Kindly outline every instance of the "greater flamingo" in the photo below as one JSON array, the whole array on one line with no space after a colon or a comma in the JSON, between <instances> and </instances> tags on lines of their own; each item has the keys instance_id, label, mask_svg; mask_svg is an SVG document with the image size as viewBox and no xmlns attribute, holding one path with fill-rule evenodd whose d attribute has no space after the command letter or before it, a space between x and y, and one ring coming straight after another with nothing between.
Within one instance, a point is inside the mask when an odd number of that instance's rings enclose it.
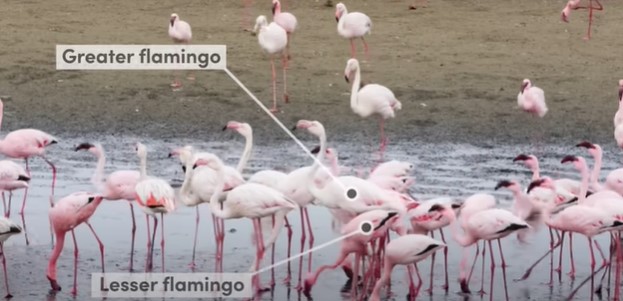
<instances>
[{"instance_id":1,"label":"greater flamingo","mask_svg":"<svg viewBox=\"0 0 623 301\"><path fill-rule=\"evenodd\" d=\"M380 292L383 286L390 281L392 271L395 265L407 265L408 272L410 297L415 299L422 284L422 280L419 272L417 268L417 262L421 261L434 254L438 250L447 248L446 244L442 242L425 235L415 234L408 234L392 240L386 245L384 253L383 271L381 278L377 281L375 286L368 301L380 301ZM414 266L419 282L417 288L415 287L412 276Z\"/></svg>"},{"instance_id":2,"label":"greater flamingo","mask_svg":"<svg viewBox=\"0 0 623 301\"><path fill-rule=\"evenodd\" d=\"M272 21L269 25L265 16L262 15L257 17L254 32L257 32L258 37L258 41L262 49L269 54L271 63L272 73L273 107L269 110L274 113L278 111L276 101L276 76L274 60L274 55L281 53L282 55L283 79L284 90L283 99L286 104L289 100L286 88L287 87L286 74L286 61L287 59L284 52L288 43L288 36L285 29Z\"/></svg>"},{"instance_id":3,"label":"greater flamingo","mask_svg":"<svg viewBox=\"0 0 623 301\"><path fill-rule=\"evenodd\" d=\"M22 233L22 228L7 218L3 217L0 217L0 256L2 256L2 262L5 281L6 293L5 298L9 299L13 297L10 292L9 287L9 282L7 270L6 265L6 255L4 251L4 242L10 237L14 235Z\"/></svg>"},{"instance_id":4,"label":"greater flamingo","mask_svg":"<svg viewBox=\"0 0 623 301\"><path fill-rule=\"evenodd\" d=\"M78 247L74 231L76 227L83 223L87 225L93 234L99 245L101 257L102 272L105 272L104 261L104 246L91 225L88 221L104 198L100 195L86 192L77 192L60 199L49 211L49 216L57 240L48 263L47 273L47 277L54 292L62 290L57 281L57 270L56 263L64 247L65 237L67 232L71 232L74 245L74 280L71 294L75 296L77 293L77 279Z\"/></svg>"},{"instance_id":5,"label":"greater flamingo","mask_svg":"<svg viewBox=\"0 0 623 301\"><path fill-rule=\"evenodd\" d=\"M106 176L104 172L106 161L105 152L101 144L94 144L85 142L80 144L75 147L75 151L85 150L90 152L95 155L98 161L93 175L91 181L99 193L103 195L104 199L112 201L119 200L127 200L130 207L132 223L131 233L132 237L129 268L130 273L133 271L133 265L134 247L136 227L134 208L132 203L135 199L135 187L140 179L140 172L136 170L117 170Z\"/></svg>"},{"instance_id":6,"label":"greater flamingo","mask_svg":"<svg viewBox=\"0 0 623 301\"><path fill-rule=\"evenodd\" d=\"M294 15L288 12L281 12L281 4L279 0L272 0L273 5L272 9L273 15L273 21L283 28L286 31L287 35L286 56L287 58L286 62L291 59L289 48L290 48L291 35L295 30L298 24L297 19Z\"/></svg>"},{"instance_id":7,"label":"greater flamingo","mask_svg":"<svg viewBox=\"0 0 623 301\"><path fill-rule=\"evenodd\" d=\"M191 27L188 22L181 20L177 14L173 13L170 17L168 32L169 37L172 39L175 44L183 44L187 45L190 44L192 37L192 32ZM174 90L181 88L182 86L176 75L174 80L171 86ZM186 78L194 81L194 76L190 75Z\"/></svg>"},{"instance_id":8,"label":"greater flamingo","mask_svg":"<svg viewBox=\"0 0 623 301\"><path fill-rule=\"evenodd\" d=\"M366 15L360 12L349 12L344 4L340 2L341 3L336 4L335 18L336 16L338 34L343 37L350 40L351 48L351 58L356 58L356 50L354 42L354 39L359 38L361 39L364 46L365 55L368 56L368 46L364 38L365 34L370 34L372 25L371 19Z\"/></svg>"},{"instance_id":9,"label":"greater flamingo","mask_svg":"<svg viewBox=\"0 0 623 301\"><path fill-rule=\"evenodd\" d=\"M19 159L24 159L26 168L26 172L30 178L30 171L28 163L28 159L32 157L40 157L52 168L52 177L51 194L49 198L51 208L54 204L54 191L56 180L56 166L45 156L45 151L48 146L58 143L57 138L45 132L35 129L21 129L10 132L0 141L0 153L10 158ZM26 202L28 189L26 187L21 209L19 213L23 215ZM2 124L3 114L3 102L0 98L0 128ZM53 245L53 234L50 226L51 241ZM30 242L26 240L27 246Z\"/></svg>"},{"instance_id":10,"label":"greater flamingo","mask_svg":"<svg viewBox=\"0 0 623 301\"><path fill-rule=\"evenodd\" d=\"M151 272L153 265L153 252L158 221L157 216L159 214L161 218L161 248L162 272L165 273L165 254L164 250L165 246L164 231L164 215L175 210L175 192L169 183L162 179L154 177L148 177L146 169L147 159L147 149L145 145L139 142L136 146L135 150L140 161L140 179L135 188L135 199L140 207L146 215L147 232L148 236L148 252L146 268L146 272ZM149 222L149 216L152 216L154 221L153 236L150 237Z\"/></svg>"},{"instance_id":11,"label":"greater flamingo","mask_svg":"<svg viewBox=\"0 0 623 301\"><path fill-rule=\"evenodd\" d=\"M391 90L384 86L377 84L368 84L360 89L361 73L359 63L357 59L348 59L345 70L345 78L347 82L353 81L352 86L350 104L352 111L361 117L365 118L375 114L379 115L380 137L380 151L381 159L387 143L384 132L384 120L390 118L395 118L395 111L400 110L402 106L401 102L397 99Z\"/></svg>"},{"instance_id":12,"label":"greater flamingo","mask_svg":"<svg viewBox=\"0 0 623 301\"><path fill-rule=\"evenodd\" d=\"M298 205L285 197L282 193L275 189L256 183L245 183L233 188L224 195L225 184L224 180L225 176L224 163L215 155L210 155L206 154L194 162L193 169L199 166L206 166L216 171L218 181L215 191L210 200L210 207L214 215L224 219L234 219L246 217L252 219L256 236L256 242L257 252L254 264L251 268L251 273L258 270L263 257L265 248L273 245L285 221L285 217L291 210L296 209ZM275 223L272 233L266 243L264 243L261 227L261 223L260 219L267 216L275 216ZM256 292L260 292L264 290L261 286L259 280L259 275L255 275L253 282Z\"/></svg>"},{"instance_id":13,"label":"greater flamingo","mask_svg":"<svg viewBox=\"0 0 623 301\"><path fill-rule=\"evenodd\" d=\"M584 9L589 9L589 22L588 26L587 35L583 38L588 41L591 37L591 31L593 16L593 10L602 11L603 7L599 1L600 0L588 0L589 4L588 6L579 6L581 0L569 0L563 9L561 13L561 19L565 22L569 22L569 17L571 10ZM597 6L593 6L593 1L595 2Z\"/></svg>"},{"instance_id":14,"label":"greater flamingo","mask_svg":"<svg viewBox=\"0 0 623 301\"><path fill-rule=\"evenodd\" d=\"M4 216L9 219L10 215L10 212L12 195L12 191L19 189L28 188L30 179L27 172L22 166L11 160L0 160L0 190L2 191L2 195L4 208ZM8 206L5 202L4 195L4 191L8 191L9 195Z\"/></svg>"},{"instance_id":15,"label":"greater flamingo","mask_svg":"<svg viewBox=\"0 0 623 301\"><path fill-rule=\"evenodd\" d=\"M544 91L540 88L532 85L531 81L528 79L524 79L519 93L517 97L518 106L524 111L534 116L544 117L548 111L548 109L545 100Z\"/></svg>"}]
</instances>

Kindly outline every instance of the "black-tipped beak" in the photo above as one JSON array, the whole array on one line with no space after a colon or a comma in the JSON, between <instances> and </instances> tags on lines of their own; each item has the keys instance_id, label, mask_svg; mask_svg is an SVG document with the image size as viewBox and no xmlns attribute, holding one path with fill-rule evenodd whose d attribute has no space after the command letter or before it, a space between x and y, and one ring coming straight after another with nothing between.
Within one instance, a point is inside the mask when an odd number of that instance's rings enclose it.
<instances>
[{"instance_id":1,"label":"black-tipped beak","mask_svg":"<svg viewBox=\"0 0 623 301\"><path fill-rule=\"evenodd\" d=\"M184 165L182 165L182 169L185 174L186 171L186 166Z\"/></svg>"},{"instance_id":2,"label":"black-tipped beak","mask_svg":"<svg viewBox=\"0 0 623 301\"><path fill-rule=\"evenodd\" d=\"M562 165L563 164L567 162L574 162L578 160L578 158L574 156L570 155L568 155L564 157L561 161Z\"/></svg>"},{"instance_id":3,"label":"black-tipped beak","mask_svg":"<svg viewBox=\"0 0 623 301\"><path fill-rule=\"evenodd\" d=\"M350 83L349 78L346 74L344 77L346 82L349 83Z\"/></svg>"},{"instance_id":4,"label":"black-tipped beak","mask_svg":"<svg viewBox=\"0 0 623 301\"><path fill-rule=\"evenodd\" d=\"M398 215L398 212L389 212L387 216L387 217L384 218L374 230L376 230L382 227L383 226L390 220L394 217Z\"/></svg>"},{"instance_id":5,"label":"black-tipped beak","mask_svg":"<svg viewBox=\"0 0 623 301\"><path fill-rule=\"evenodd\" d=\"M227 126L225 126L222 128L222 132L223 131L227 130Z\"/></svg>"},{"instance_id":6,"label":"black-tipped beak","mask_svg":"<svg viewBox=\"0 0 623 301\"><path fill-rule=\"evenodd\" d=\"M513 162L521 161L525 161L530 159L530 157L524 154L521 154L519 155L513 159Z\"/></svg>"},{"instance_id":7,"label":"black-tipped beak","mask_svg":"<svg viewBox=\"0 0 623 301\"><path fill-rule=\"evenodd\" d=\"M320 150L320 146L317 146L309 152L313 153L311 154L318 154Z\"/></svg>"},{"instance_id":8,"label":"black-tipped beak","mask_svg":"<svg viewBox=\"0 0 623 301\"><path fill-rule=\"evenodd\" d=\"M619 90L619 94L618 92L619 96L619 101L623 100L623 87L620 87Z\"/></svg>"},{"instance_id":9,"label":"black-tipped beak","mask_svg":"<svg viewBox=\"0 0 623 301\"><path fill-rule=\"evenodd\" d=\"M295 131L297 128L296 124L295 127L294 125L291 129L291 131Z\"/></svg>"},{"instance_id":10,"label":"black-tipped beak","mask_svg":"<svg viewBox=\"0 0 623 301\"><path fill-rule=\"evenodd\" d=\"M520 92L523 94L526 87L527 87L528 83L524 83L521 85Z\"/></svg>"},{"instance_id":11,"label":"black-tipped beak","mask_svg":"<svg viewBox=\"0 0 623 301\"><path fill-rule=\"evenodd\" d=\"M337 23L338 21L339 23L339 17L336 16L335 18Z\"/></svg>"},{"instance_id":12,"label":"black-tipped beak","mask_svg":"<svg viewBox=\"0 0 623 301\"><path fill-rule=\"evenodd\" d=\"M274 16L276 9L277 4L275 4L277 3L273 4L272 8L272 12L273 16Z\"/></svg>"},{"instance_id":13,"label":"black-tipped beak","mask_svg":"<svg viewBox=\"0 0 623 301\"><path fill-rule=\"evenodd\" d=\"M83 150L87 150L93 147L94 147L94 145L90 143L82 143L75 147L75 151Z\"/></svg>"},{"instance_id":14,"label":"black-tipped beak","mask_svg":"<svg viewBox=\"0 0 623 301\"><path fill-rule=\"evenodd\" d=\"M174 26L175 18L171 18L170 21L170 25L173 26Z\"/></svg>"},{"instance_id":15,"label":"black-tipped beak","mask_svg":"<svg viewBox=\"0 0 623 301\"><path fill-rule=\"evenodd\" d=\"M458 209L462 207L462 204L453 204L455 203L451 204L451 208L454 209Z\"/></svg>"},{"instance_id":16,"label":"black-tipped beak","mask_svg":"<svg viewBox=\"0 0 623 301\"><path fill-rule=\"evenodd\" d=\"M538 179L536 180L531 182L528 187L527 189L527 193L530 193L530 191L537 187L541 187L540 186L544 181L544 179Z\"/></svg>"},{"instance_id":17,"label":"black-tipped beak","mask_svg":"<svg viewBox=\"0 0 623 301\"><path fill-rule=\"evenodd\" d=\"M88 203L90 203L94 201L95 199L95 197L89 197L88 200L87 204Z\"/></svg>"},{"instance_id":18,"label":"black-tipped beak","mask_svg":"<svg viewBox=\"0 0 623 301\"><path fill-rule=\"evenodd\" d=\"M18 176L18 181L23 181L27 182L30 181L30 177L21 175Z\"/></svg>"},{"instance_id":19,"label":"black-tipped beak","mask_svg":"<svg viewBox=\"0 0 623 301\"><path fill-rule=\"evenodd\" d=\"M512 182L511 182L507 180L501 180L503 181L499 181L495 187L495 190L497 190L502 187L508 187L512 185Z\"/></svg>"},{"instance_id":20,"label":"black-tipped beak","mask_svg":"<svg viewBox=\"0 0 623 301\"><path fill-rule=\"evenodd\" d=\"M576 145L576 147L583 147L589 149L594 149L595 147L595 145L587 141L584 141Z\"/></svg>"},{"instance_id":21,"label":"black-tipped beak","mask_svg":"<svg viewBox=\"0 0 623 301\"><path fill-rule=\"evenodd\" d=\"M167 157L169 158L173 157L173 154L170 152Z\"/></svg>"},{"instance_id":22,"label":"black-tipped beak","mask_svg":"<svg viewBox=\"0 0 623 301\"><path fill-rule=\"evenodd\" d=\"M193 170L197 168L199 166L196 164L194 164L192 168L193 168Z\"/></svg>"},{"instance_id":23,"label":"black-tipped beak","mask_svg":"<svg viewBox=\"0 0 623 301\"><path fill-rule=\"evenodd\" d=\"M428 212L436 212L434 211L440 212L444 210L445 209L442 205L438 204L433 204L435 205L431 206Z\"/></svg>"},{"instance_id":24,"label":"black-tipped beak","mask_svg":"<svg viewBox=\"0 0 623 301\"><path fill-rule=\"evenodd\" d=\"M612 225L612 227L616 227L623 226L623 222L616 220Z\"/></svg>"}]
</instances>

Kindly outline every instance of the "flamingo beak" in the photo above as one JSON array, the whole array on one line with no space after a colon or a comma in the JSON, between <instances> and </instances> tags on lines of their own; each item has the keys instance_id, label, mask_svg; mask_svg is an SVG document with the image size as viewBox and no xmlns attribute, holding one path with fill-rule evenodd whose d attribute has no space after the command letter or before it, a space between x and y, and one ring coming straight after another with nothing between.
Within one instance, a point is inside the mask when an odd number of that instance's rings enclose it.
<instances>
[{"instance_id":1,"label":"flamingo beak","mask_svg":"<svg viewBox=\"0 0 623 301\"><path fill-rule=\"evenodd\" d=\"M340 19L338 15L336 13L336 18L335 16L336 22L339 22L339 18Z\"/></svg>"},{"instance_id":2,"label":"flamingo beak","mask_svg":"<svg viewBox=\"0 0 623 301\"><path fill-rule=\"evenodd\" d=\"M587 141L584 141L576 145L576 147L583 147L589 149L594 149L595 147L595 145Z\"/></svg>"},{"instance_id":3,"label":"flamingo beak","mask_svg":"<svg viewBox=\"0 0 623 301\"><path fill-rule=\"evenodd\" d=\"M75 151L83 150L87 150L93 147L94 147L94 145L90 143L82 143L75 147Z\"/></svg>"},{"instance_id":4,"label":"flamingo beak","mask_svg":"<svg viewBox=\"0 0 623 301\"><path fill-rule=\"evenodd\" d=\"M277 5L277 3L274 3L272 7L272 14L274 15L276 11Z\"/></svg>"},{"instance_id":5,"label":"flamingo beak","mask_svg":"<svg viewBox=\"0 0 623 301\"><path fill-rule=\"evenodd\" d=\"M349 83L350 83L350 80L348 75L346 73L344 76L346 82Z\"/></svg>"},{"instance_id":6,"label":"flamingo beak","mask_svg":"<svg viewBox=\"0 0 623 301\"><path fill-rule=\"evenodd\" d=\"M618 92L619 96L619 101L622 101L623 99L623 86L622 86L620 87L619 88L619 94Z\"/></svg>"},{"instance_id":7,"label":"flamingo beak","mask_svg":"<svg viewBox=\"0 0 623 301\"><path fill-rule=\"evenodd\" d=\"M543 184L545 180L543 179L538 179L536 180L531 182L528 187L526 192L529 193L530 193L530 191L537 187L540 187L541 184Z\"/></svg>"},{"instance_id":8,"label":"flamingo beak","mask_svg":"<svg viewBox=\"0 0 623 301\"><path fill-rule=\"evenodd\" d=\"M523 154L521 154L519 155L513 159L513 162L520 161L526 161L530 159L527 155Z\"/></svg>"},{"instance_id":9,"label":"flamingo beak","mask_svg":"<svg viewBox=\"0 0 623 301\"><path fill-rule=\"evenodd\" d=\"M563 164L567 162L573 162L577 161L577 157L570 155L568 155L564 157L561 161L562 165Z\"/></svg>"},{"instance_id":10,"label":"flamingo beak","mask_svg":"<svg viewBox=\"0 0 623 301\"><path fill-rule=\"evenodd\" d=\"M170 21L170 25L173 26L174 26L175 18L171 18Z\"/></svg>"},{"instance_id":11,"label":"flamingo beak","mask_svg":"<svg viewBox=\"0 0 623 301\"><path fill-rule=\"evenodd\" d=\"M504 187L508 187L512 185L512 182L511 182L507 180L503 180L499 182L498 182L496 186L495 185L495 190L499 190L497 189Z\"/></svg>"},{"instance_id":12,"label":"flamingo beak","mask_svg":"<svg viewBox=\"0 0 623 301\"><path fill-rule=\"evenodd\" d=\"M520 89L520 91L523 95L525 88L526 90L526 88L528 84L529 83L523 83Z\"/></svg>"}]
</instances>

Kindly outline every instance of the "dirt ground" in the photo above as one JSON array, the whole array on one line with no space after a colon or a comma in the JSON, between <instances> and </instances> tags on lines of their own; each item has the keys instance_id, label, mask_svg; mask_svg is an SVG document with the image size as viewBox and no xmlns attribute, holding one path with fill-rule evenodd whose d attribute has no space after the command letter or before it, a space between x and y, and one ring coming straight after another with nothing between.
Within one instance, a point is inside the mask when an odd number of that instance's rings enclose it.
<instances>
[{"instance_id":1,"label":"dirt ground","mask_svg":"<svg viewBox=\"0 0 623 301\"><path fill-rule=\"evenodd\" d=\"M363 80L387 85L403 103L403 109L387 125L388 139L411 139L418 141L498 142L528 139L540 130L549 143L561 138L569 144L588 137L596 142L612 144L612 118L617 108L617 81L622 78L620 24L623 13L622 1L603 0L605 11L595 12L593 40L582 40L587 28L588 11L575 11L569 24L561 22L559 15L566 1L430 0L427 7L408 11L409 1L358 0L345 2L350 11L366 12L373 21L372 34L367 38L372 56L362 64ZM226 44L228 48L228 66L268 107L271 98L269 61L258 45L257 38L242 30L259 14L271 15L271 1L255 1L245 23L242 1L83 1L75 0L41 1L6 0L0 13L0 96L6 98L3 131L27 127L41 128L61 137L71 137L90 132L118 134L219 139L222 126L229 120L247 121L254 127L258 145L276 139L289 139L223 71L198 72L196 82L184 81L184 90L175 92L168 87L173 75L168 71L55 71L55 44L170 44L167 34L169 15L174 12L192 25L194 44ZM349 43L337 35L334 8L324 7L324 0L308 1L284 0L283 7L298 16L299 26L292 40L292 63L287 77L291 104L280 104L284 112L277 115L289 127L302 118L319 120L325 124L331 139L363 139L376 142L378 131L375 119L364 120L353 114L349 106L349 85L344 81L343 72L349 53ZM550 111L543 120L531 119L517 109L516 97L523 77L545 90ZM358 57L364 58L360 43Z\"/></svg>"}]
</instances>

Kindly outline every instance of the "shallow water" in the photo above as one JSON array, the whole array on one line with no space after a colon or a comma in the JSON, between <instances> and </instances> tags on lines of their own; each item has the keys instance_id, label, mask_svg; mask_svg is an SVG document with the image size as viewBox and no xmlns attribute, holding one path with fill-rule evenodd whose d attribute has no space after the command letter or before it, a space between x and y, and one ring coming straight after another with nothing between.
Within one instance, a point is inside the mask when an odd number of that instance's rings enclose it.
<instances>
[{"instance_id":1,"label":"shallow water","mask_svg":"<svg viewBox=\"0 0 623 301\"><path fill-rule=\"evenodd\" d=\"M522 165L513 163L512 159L521 152L531 153L534 149L515 145L480 147L461 144L416 145L405 143L390 145L385 158L409 161L415 163L417 182L411 192L420 199L449 195L461 199L475 192L490 192L499 197L502 206L508 206L512 198L509 191L494 191L495 184L501 179L517 179L526 184L530 174ZM32 180L25 216L30 245L26 247L24 235L13 237L5 244L11 288L16 300L39 299L48 294L49 285L44 273L51 250L47 215L50 173L43 160L35 159L31 162ZM548 281L548 260L543 261L527 281L516 283L511 280L520 277L527 265L540 256L548 247L548 232L542 229L530 237L529 245L520 245L512 235L502 241L507 263L507 281L510 300L557 300L567 296L574 284L566 275L551 289L541 283ZM106 246L106 272L121 272L127 270L129 256L130 228L129 206L126 201L104 201L90 220ZM95 165L95 159L89 152L73 152L72 145L96 138L92 137L78 140L66 139L49 149L49 157L58 167L56 199L73 192L92 189L89 180ZM170 141L142 140L148 147L148 173L179 183L182 177L179 161L166 157L172 147L191 144L199 149L212 151L222 156L230 164L236 164L243 143L236 137L231 142L207 143L196 141ZM181 207L165 218L167 272L189 272L195 216L194 208ZM254 259L255 249L250 243L251 221L241 219L226 222L224 272L246 272ZM257 146L246 173L266 168L289 170L312 162L294 142L271 147ZM79 301L90 297L90 273L100 271L98 246L85 225L76 228L80 255L78 285ZM138 161L133 151L134 137L98 137L107 151L107 171L137 168ZM560 159L566 154L587 155L584 149L547 145L539 149L543 174L558 177L579 178L573 166L560 164ZM457 281L461 249L451 240L449 246L450 291L446 296L441 289L443 270L442 252L438 252L435 268L435 290L431 300L462 300ZM207 206L202 204L200 235L197 247L197 272L213 272L214 252L212 224ZM347 277L339 270L324 272L310 294L317 300L348 300L349 296L339 293ZM374 164L367 148L351 143L334 143L339 151L342 165L358 168L368 168ZM58 280L63 290L49 299L68 300L72 282L73 244L68 239L58 265ZM327 209L313 207L310 211L316 246L336 237L331 228ZM261 300L306 300L298 292L281 284L286 272L284 265L276 268L277 284L273 292L263 294ZM144 267L145 241L145 219L139 208L135 208L137 228L134 268L140 272ZM585 239L577 238L574 245L577 274L575 285L589 275L587 244ZM407 290L404 267L396 267L392 279L392 300L404 300ZM337 257L339 243L313 252L313 268L332 262ZM617 167L618 152L605 148L603 174ZM430 259L417 264L425 282L418 299L429 299L424 291L429 281ZM288 216L293 226L293 252L299 248L300 222L297 212ZM504 300L501 270L498 266L495 271L494 300ZM18 222L22 192L15 192L11 218ZM277 261L285 258L286 238L283 230L277 245ZM473 292L479 290L480 268L478 263L470 286ZM154 272L160 272L160 251L157 244L154 256ZM588 300L590 288L587 284L577 296L576 300ZM298 260L292 262L292 286L296 285ZM485 291L489 292L489 263L486 264ZM607 250L608 237L599 237L598 242ZM265 284L271 276L268 271L261 277ZM269 251L263 265L270 262Z\"/></svg>"}]
</instances>

